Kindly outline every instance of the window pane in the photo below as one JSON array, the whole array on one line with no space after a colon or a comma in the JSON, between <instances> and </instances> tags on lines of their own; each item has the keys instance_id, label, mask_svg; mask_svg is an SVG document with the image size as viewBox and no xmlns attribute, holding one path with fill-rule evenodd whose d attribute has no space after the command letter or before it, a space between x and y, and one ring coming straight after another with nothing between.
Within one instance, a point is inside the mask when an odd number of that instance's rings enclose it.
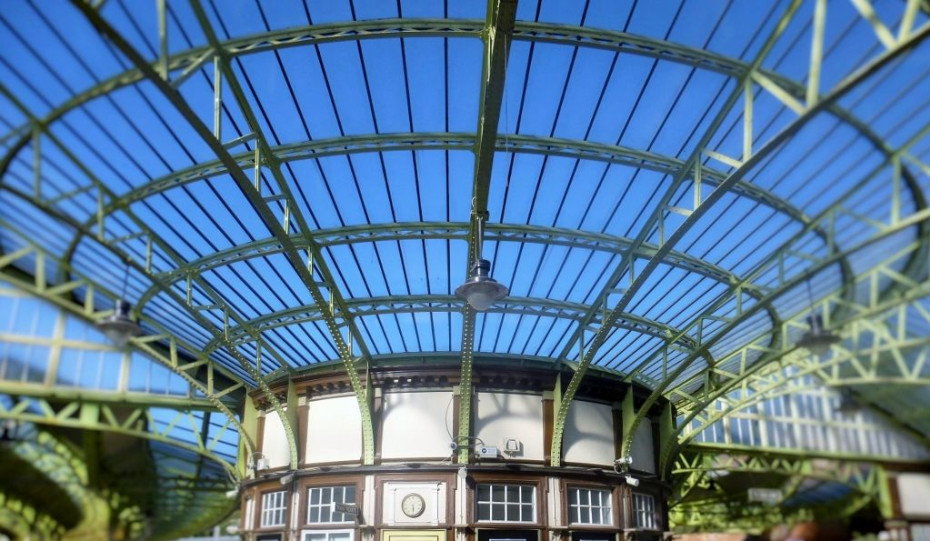
<instances>
[{"instance_id":1,"label":"window pane","mask_svg":"<svg viewBox=\"0 0 930 541\"><path fill-rule=\"evenodd\" d=\"M483 521L490 520L490 503L479 503L478 508L478 521Z\"/></svg>"},{"instance_id":2,"label":"window pane","mask_svg":"<svg viewBox=\"0 0 930 541\"><path fill-rule=\"evenodd\" d=\"M499 504L492 506L492 515L491 519L495 521L501 521L506 520L504 506Z\"/></svg>"},{"instance_id":3,"label":"window pane","mask_svg":"<svg viewBox=\"0 0 930 541\"><path fill-rule=\"evenodd\" d=\"M506 486L506 501L511 502L519 502L520 487L516 486Z\"/></svg>"}]
</instances>

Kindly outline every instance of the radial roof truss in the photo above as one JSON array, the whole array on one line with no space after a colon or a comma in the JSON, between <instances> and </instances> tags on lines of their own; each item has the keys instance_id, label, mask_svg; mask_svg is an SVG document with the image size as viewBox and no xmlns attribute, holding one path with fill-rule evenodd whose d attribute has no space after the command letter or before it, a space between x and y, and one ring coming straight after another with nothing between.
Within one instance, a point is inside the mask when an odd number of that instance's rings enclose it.
<instances>
[{"instance_id":1,"label":"radial roof truss","mask_svg":"<svg viewBox=\"0 0 930 541\"><path fill-rule=\"evenodd\" d=\"M154 334L133 343L196 383L212 405L225 409L223 398L244 388L260 388L283 420L283 406L268 388L266 378L324 361L339 361L346 368L363 416L364 458L367 464L375 457L365 368L381 360L456 354L452 341L461 338L460 437L469 437L471 370L476 353L492 358L548 359L576 370L561 397L552 448L553 465L560 464L561 440L571 402L588 368L620 370L630 380L647 385L653 392L628 425L623 450L629 452L635 427L649 414L650 406L665 395L690 419L714 420L707 405L740 389L766 390L768 361L789 362L830 382L849 376L836 371L846 364L858 370L860 380L880 381L882 377L858 360L863 354L843 345L824 363L801 359L791 344L806 324L800 287L836 270L839 278L817 292L817 305L830 327L843 327L846 339L858 345L861 335L880 336L901 375L896 381L922 381L923 356L905 356L901 350L924 347L908 333L881 330L902 325L909 330L921 303L926 275L926 205L922 178L930 174L922 149L928 128L891 142L860 118L848 96L869 93L881 75L927 39L918 1L901 2L896 26L883 22L867 1L853 4L884 51L855 65L840 79L821 73L831 29L826 1L816 0L810 22L807 74L798 80L783 75L770 59L799 17L800 2L787 2L779 23L767 28L768 41L740 59L665 39L617 30L517 19L517 2L488 2L486 20L442 18L363 20L296 27L223 38L215 14L193 1L191 12L207 43L184 49L171 42L168 27L177 15L161 5L155 59L146 57L99 5L73 3L130 62L129 68L34 115L15 89L0 83L0 92L27 119L0 139L5 151L0 172L13 179L21 172L24 149L32 150L32 190L5 179L0 189L73 232L67 247L59 253L44 246L33 233L1 216L4 231L22 248L0 255L5 279L93 321L107 315L100 300L119 297L110 276L92 276L81 266L88 244L131 268L133 280L143 283L137 310ZM569 160L660 175L640 180L658 200L650 199L645 219L632 222L629 234L520 221L488 224L485 242L499 250L509 242L522 252L537 244L610 258L603 275L582 298L516 293L481 317L445 290L359 295L344 273L349 266L334 256L336 250L349 249L358 264L358 253L373 245L382 275L387 275L377 246L444 241L448 255L452 242L468 244L465 260L448 257L448 283L467 273L477 240L475 219L501 207L501 191L495 191L495 155L502 164L516 159ZM338 135L281 143L250 79L246 61L340 43L355 45L362 59L362 43L481 37L480 81L473 133L414 129ZM724 104L708 109L708 121L695 125L695 143L677 153L553 134L509 132L505 88L518 84L506 77L513 43L531 47L556 46L673 63L730 81L720 89ZM385 154L469 153L474 157L468 220L368 220L321 228L293 182L303 164L376 155L386 176ZM127 190L115 191L95 167L95 157L75 151L56 129L98 101L140 85L155 91L210 151L192 165L148 176ZM825 205L811 206L751 178L809 125L828 115L860 136L881 158L870 174L845 184ZM190 256L164 230L152 227L140 206L229 179L269 233ZM794 223L751 265L735 268L696 255L687 245L692 235L734 197L771 210ZM229 298L224 277L263 261L294 279L311 297L251 315ZM642 309L638 302L666 268L709 279L720 288L687 316L675 319ZM494 317L562 321L562 338L545 354L526 345L487 351L480 338ZM448 325L448 348L408 347L398 315L441 315ZM47 155L62 157L90 181L52 194L49 190ZM889 179L886 220L867 214L853 204L877 179ZM202 75L212 88L212 125L184 93ZM887 257L862 262L862 255L906 233L917 240ZM383 347L368 325L383 326L392 316L405 347ZM780 125L755 115L769 99L794 117ZM165 319L172 309L208 334L202 341ZM684 439L685 421L663 446L663 471ZM739 146L720 146L721 133L743 129ZM314 342L313 356L296 358L293 341ZM866 232L854 242L836 224L852 222ZM626 331L644 338L625 350L616 338ZM93 200L91 212L71 213L66 208L77 201ZM285 423L294 468L297 455L292 425ZM246 128L231 135L226 125L237 117ZM466 263L461 276L450 272L453 261ZM754 397L730 400L736 411ZM131 224L123 234L113 225L119 219ZM216 387L213 374L221 374L225 387ZM868 301L856 295L868 283ZM885 357L872 352L871 361L885 363Z\"/></svg>"}]
</instances>

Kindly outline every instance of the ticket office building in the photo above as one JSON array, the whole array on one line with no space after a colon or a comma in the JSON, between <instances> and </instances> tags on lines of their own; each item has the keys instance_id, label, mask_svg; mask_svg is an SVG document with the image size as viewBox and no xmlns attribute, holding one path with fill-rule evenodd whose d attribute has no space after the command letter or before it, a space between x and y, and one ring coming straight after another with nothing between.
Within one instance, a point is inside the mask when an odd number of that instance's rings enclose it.
<instances>
[{"instance_id":1,"label":"ticket office building","mask_svg":"<svg viewBox=\"0 0 930 541\"><path fill-rule=\"evenodd\" d=\"M642 423L636 432L629 471L616 472L621 430L620 404L607 399L617 395L618 383L604 378L579 390L564 427L562 468L549 468L548 445L552 436L553 399L550 390L555 383L551 373L516 374L476 376L470 445L474 458L467 464L458 463L454 451L458 402L454 374L384 373L376 380L373 414L375 428L376 464L362 466L361 421L356 396L342 392L343 382L310 378L294 383L298 393L299 470L291 472L283 424L274 410L260 412L258 438L261 469L240 490L242 509L240 529L245 539L319 541L616 541L624 539L658 539L667 528L666 487L656 478L654 423Z\"/></svg>"}]
</instances>

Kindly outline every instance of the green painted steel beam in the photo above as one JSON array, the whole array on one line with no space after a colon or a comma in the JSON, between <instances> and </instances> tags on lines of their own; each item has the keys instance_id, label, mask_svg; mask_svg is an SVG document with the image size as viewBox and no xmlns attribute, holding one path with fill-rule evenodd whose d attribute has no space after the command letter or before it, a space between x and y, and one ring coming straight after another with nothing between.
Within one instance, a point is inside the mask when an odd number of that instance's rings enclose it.
<instances>
[{"instance_id":1,"label":"green painted steel beam","mask_svg":"<svg viewBox=\"0 0 930 541\"><path fill-rule=\"evenodd\" d=\"M7 419L47 426L99 431L125 435L165 444L192 452L214 461L225 469L231 476L237 476L234 465L214 453L218 439L201 440L197 431L191 431L192 442L182 441L172 436L172 432L178 423L186 424L195 423L195 418L191 412L182 410L175 410L175 417L166 427L159 430L147 406L124 407L117 404L102 404L90 402L72 401L62 405L55 403L49 399L24 396L16 396L9 406L0 403L0 419ZM232 426L232 421L226 420L224 427Z\"/></svg>"},{"instance_id":2,"label":"green painted steel beam","mask_svg":"<svg viewBox=\"0 0 930 541\"><path fill-rule=\"evenodd\" d=\"M0 380L0 394L14 395L46 399L50 401L66 401L98 404L123 405L131 407L143 407L148 406L175 409L185 409L197 411L218 411L213 402L204 398L187 397L153 393L112 391L88 389L61 385L45 385L18 381Z\"/></svg>"},{"instance_id":3,"label":"green painted steel beam","mask_svg":"<svg viewBox=\"0 0 930 541\"><path fill-rule=\"evenodd\" d=\"M265 156L271 155L281 163L361 153L436 150L473 150L477 144L478 136L468 133L389 133L343 136L268 147ZM544 155L602 162L649 170L672 175L682 172L685 162L673 157L629 147L587 141L515 134L496 139L494 151ZM178 170L141 184L121 195L105 206L104 213L110 214L151 196L194 182L228 174L225 164L218 159ZM806 214L788 201L750 182L739 181L730 189L737 195L751 199L801 222L807 222ZM726 172L702 164L702 181L713 189L727 178ZM255 151L247 150L232 155L239 169L252 169L255 165Z\"/></svg>"},{"instance_id":4,"label":"green painted steel beam","mask_svg":"<svg viewBox=\"0 0 930 541\"><path fill-rule=\"evenodd\" d=\"M793 1L787 8L772 33L768 36L756 58L740 78L740 82L703 134L686 162L682 172L676 175L671 184L635 238L634 247L646 241L656 228L660 228L660 249L635 276L632 272L632 250L625 254L606 282L602 294L598 297L603 299L604 307L594 307L589 313L588 318L593 317L595 311L607 309L609 292L621 286L620 281L626 277L628 282L620 299L611 310L596 333L584 344L585 324L580 324L558 357L564 360L577 342L585 348L578 368L565 390L561 406L555 419L551 452L553 466L559 466L561 459L561 448L565 424L572 401L587 370L591 365L597 352L606 340L613 322L626 308L665 256L675 245L722 196L729 189L746 174L748 167L739 168L706 197L696 196L693 209L684 220L666 240L661 232L664 215L668 212L668 207L686 178L689 170L700 163L706 147L735 104L743 94L742 86L760 66L792 18L799 5L799 1ZM625 434L622 449L622 456L629 455L634 432L645 411L660 397L661 391L657 390L647 400L635 422L630 427L632 432ZM772 144L746 160L746 164L754 164L780 145ZM793 131L787 129L774 137L773 141L786 139ZM794 130L800 129L802 124L796 124Z\"/></svg>"},{"instance_id":5,"label":"green painted steel beam","mask_svg":"<svg viewBox=\"0 0 930 541\"><path fill-rule=\"evenodd\" d=\"M469 225L465 223L420 222L361 225L319 230L314 232L314 239L321 248L364 242L380 242L431 239L439 239L468 241ZM500 242L537 243L613 253L622 253L633 246L633 240L608 234L533 225L486 224L485 239ZM280 253L282 249L276 237L269 237L219 251L192 261L177 269L163 273L159 276L169 282L180 280L191 274L199 274L224 266L254 258ZM692 273L696 273L726 284L746 282L742 278L720 267L686 253L672 250L666 256L664 263ZM660 247L644 241L633 254L640 259L648 259L656 254ZM744 292L753 299L762 299L764 291L752 283L745 283ZM160 291L151 287L140 296L139 310ZM291 235L294 244L302 248L303 236ZM775 313L769 313L775 320Z\"/></svg>"},{"instance_id":6,"label":"green painted steel beam","mask_svg":"<svg viewBox=\"0 0 930 541\"><path fill-rule=\"evenodd\" d=\"M215 336L222 333L203 314L200 306L193 306L189 294L186 300L174 290L167 287L152 271L150 256L146 262L137 262L121 248L119 239L105 239L101 220L95 237L129 267L148 277L181 306L205 329ZM58 286L49 289L45 277L44 260L52 258L33 243L28 250L35 251L37 256L43 258L36 265L36 275L33 283L28 285L34 293L48 299L67 294L83 286L90 287L89 291L101 290L85 278L74 280L67 273L68 263L59 261L57 266L65 277ZM88 236L93 235L89 225L76 223L74 219L55 208L51 202L39 199L35 194L27 194L6 186L8 192L31 203L38 209ZM114 194L64 145L57 138L46 126L41 126L47 138L57 145L64 155L92 180L98 192L98 202L101 207L105 196L111 200L115 198ZM123 209L125 214L148 240L149 247L156 244L167 257L177 265L183 264L183 259L165 242L149 230L145 224L128 209ZM220 295L198 277L191 277L212 300L211 309L216 308L241 325L248 325L236 312L228 308ZM230 353L239 360L243 367L252 374L254 380L261 384L261 375L240 352L230 347ZM0 90L26 117L35 118L27 108L0 83ZM209 395L213 395L212 387L214 383L212 362L207 361ZM85 308L79 312L86 317L93 313L92 305L93 297L89 296L85 303ZM283 365L285 360L276 352L265 344L266 349ZM178 367L176 351L171 356L173 364L167 365L174 370ZM248 447L252 447L250 435L243 434ZM7 223L3 221L9 231L19 234ZM178 345L170 337L169 346ZM103 216L98 207L98 219L102 220ZM190 379L190 374L183 370L183 376ZM12 262L4 261L2 267ZM196 347L187 351L197 351ZM272 396L272 404L277 403ZM22 237L30 243L27 236ZM159 354L158 359L165 358Z\"/></svg>"},{"instance_id":7,"label":"green painted steel beam","mask_svg":"<svg viewBox=\"0 0 930 541\"><path fill-rule=\"evenodd\" d=\"M720 198L716 196L731 182L735 182L802 128L807 123L830 104L838 100L882 68L913 48L930 34L930 23L909 36L896 47L877 57L864 66L842 80L827 94L821 97L817 103L809 105L795 120L756 151L713 193L691 214L669 239L667 245L673 245L694 225L698 218ZM881 229L879 233L852 249L840 251L837 247L830 256L811 266L808 270L789 280L767 297L774 298L785 293L827 266L838 262L840 253L852 253L882 238L887 238L891 233L916 227L928 217L924 208L905 218L897 217L897 221ZM654 390L637 415L635 425L643 421L649 408L664 392L690 365L697 357L693 356L677 367L661 385ZM757 311L759 307L755 305L739 314L701 347L709 347ZM648 267L643 270L630 287L624 298L629 296L650 272ZM827 215L838 210L842 200L820 214ZM628 453L632 445L632 438L623 440L624 453ZM851 288L845 287L844 292L847 299ZM784 250L778 250L776 257L784 254ZM622 300L616 308L621 308L625 305ZM820 222L815 218L814 223Z\"/></svg>"},{"instance_id":8,"label":"green painted steel beam","mask_svg":"<svg viewBox=\"0 0 930 541\"><path fill-rule=\"evenodd\" d=\"M301 46L310 46L342 41L428 37L454 37L475 38L481 36L486 22L477 20L424 19L384 19L376 21L363 21L317 25L282 29L232 39L222 42L221 47L228 58ZM524 41L553 43L567 46L599 48L675 62L723 74L730 77L738 77L748 71L749 65L742 61L709 51L648 37L600 29L547 23L518 21L514 24L513 39ZM42 125L50 125L71 111L98 97L144 80L143 72L136 67L116 75L77 94L54 109L40 120ZM168 70L172 75L174 86L179 86L211 59L216 51L211 47L199 47L174 53L167 58ZM777 72L759 71L795 97L802 98L808 93L806 85L781 76ZM12 146L14 153L30 139L33 128L28 124L13 129L10 133L26 134L26 140ZM0 163L10 160L8 155Z\"/></svg>"},{"instance_id":9,"label":"green painted steel beam","mask_svg":"<svg viewBox=\"0 0 930 541\"><path fill-rule=\"evenodd\" d=\"M479 220L485 221L489 218L487 206L494 155L496 150L498 129L506 77L506 64L515 23L517 0L488 0L486 20L483 30L482 76L479 94L479 115L473 149L475 157L469 233L466 265L463 280L470 275L472 266L480 257L483 238L479 237ZM472 378L476 311L466 303L463 308L463 323L461 353L461 373L459 389L457 442L470 442L472 423ZM467 464L471 458L471 445L461 445L458 454L458 462Z\"/></svg>"},{"instance_id":10,"label":"green painted steel beam","mask_svg":"<svg viewBox=\"0 0 930 541\"><path fill-rule=\"evenodd\" d=\"M243 383L233 383L222 374L215 374L215 365L205 357L191 361L180 354L180 351L199 351L196 347L179 340L168 333L164 333L132 339L129 345L165 366L180 376L199 392L236 427L242 442L250 451L255 448L251 438L242 428L237 416L224 401L224 398L243 389ZM0 258L0 278L37 298L45 300L87 321L94 323L106 316L110 311L96 311L94 300L98 294L115 298L114 294L97 285L87 278L74 272L75 279L71 283L50 287L41 278L45 272L38 272L33 276L28 276L13 267L16 262L34 257L36 268L43 268L47 261L53 261L58 265L64 265L61 261L57 261L38 246L33 245L26 249ZM66 296L67 291L86 287L85 302L79 304ZM146 321L147 325L157 330L161 330L159 322ZM17 231L0 219L0 224L6 227L7 231ZM201 382L202 376L207 382Z\"/></svg>"},{"instance_id":11,"label":"green painted steel beam","mask_svg":"<svg viewBox=\"0 0 930 541\"><path fill-rule=\"evenodd\" d=\"M464 300L448 295L412 295L370 298L353 298L346 303L354 317L375 316L383 314L400 313L459 312L464 309ZM563 318L578 321L588 309L586 304L540 298L508 297L485 312L533 316ZM308 322L322 321L322 316L315 304L292 307L251 320L249 325L261 331ZM662 338L678 334L676 329L662 323L632 314L624 314L616 323L617 327ZM228 337L235 343L251 340L243 329L231 328ZM679 343L686 350L696 345L691 337L682 337ZM214 339L203 350L208 354L223 345Z\"/></svg>"},{"instance_id":12,"label":"green painted steel beam","mask_svg":"<svg viewBox=\"0 0 930 541\"><path fill-rule=\"evenodd\" d=\"M162 92L226 166L242 192L284 249L283 253L319 308L334 345L343 363L360 410L363 441L363 464L373 464L375 455L373 424L367 386L361 383L354 347L359 349L361 359L367 363L370 354L363 338L347 309L333 277L313 240L310 227L281 172L281 163L276 161L266 138L238 79L209 19L197 0L191 0L191 6L208 41L216 54L214 61L218 65L233 96L250 129L256 143L255 153L263 159L256 164L254 184L248 180L220 139L218 116L213 133L203 124L195 112L164 78L160 78L145 63L144 59L113 28L105 29L111 40L118 40L117 44ZM283 221L279 219L263 191L259 167L263 163L269 168L277 186L274 192L282 203ZM298 465L297 439L292 424L283 422L290 451L290 469L296 470ZM291 239L288 229L291 216L308 243L308 248L303 256ZM263 390L283 421L288 418L270 389L262 383ZM329 299L325 298L313 273L319 271L329 293ZM343 339L341 327L346 327L350 344ZM107 23L100 18L95 23L99 30Z\"/></svg>"},{"instance_id":13,"label":"green painted steel beam","mask_svg":"<svg viewBox=\"0 0 930 541\"><path fill-rule=\"evenodd\" d=\"M848 452L832 451L823 451L807 449L772 448L760 448L748 445L704 443L691 442L687 446L685 452L692 453L704 453L717 456L742 455L754 457L759 456L769 460L777 459L794 460L813 460L844 461L852 463L859 462L869 463L873 466L877 466L880 462L900 464L923 465L930 465L927 460L911 459L896 457L872 455Z\"/></svg>"},{"instance_id":14,"label":"green painted steel beam","mask_svg":"<svg viewBox=\"0 0 930 541\"><path fill-rule=\"evenodd\" d=\"M919 223L930 218L930 210L924 209L916 212L912 215L901 219L898 223L881 229L876 233L855 246L815 261L804 271L790 278L785 278L779 287L765 297L769 303L786 294L835 262L838 257L851 255L881 240L908 229L913 228ZM783 342L773 346L753 343L736 350L732 355L717 360L718 364L722 364L731 359L739 359L741 370L746 370L749 366L744 362L750 349L763 352L763 357L754 362L753 366L761 367L796 349L794 344ZM758 305L748 308L728 319L723 327L712 337L703 342L698 351L708 349L747 319L754 313L758 313ZM670 377L652 393L647 405L655 401L660 393L664 392L697 357L692 354L670 372ZM721 386L714 394L718 396L733 386ZM645 417L645 407L637 415L637 422L641 422ZM632 442L625 439L624 448L628 451ZM840 302L848 305L849 301L843 296ZM727 376L726 371L718 371L719 375ZM916 249L920 244L915 242L911 249ZM879 264L876 269L885 269L884 265ZM798 314L794 319L801 319L802 315ZM777 264L777 257L770 264ZM668 462L664 456L662 462ZM727 382L733 384L732 380Z\"/></svg>"},{"instance_id":15,"label":"green painted steel beam","mask_svg":"<svg viewBox=\"0 0 930 541\"><path fill-rule=\"evenodd\" d=\"M678 402L683 421L670 436L678 447L685 445L705 429L734 412L753 406L761 401L787 393L801 392L811 387L803 378L813 377L823 386L847 387L851 385L929 385L930 378L923 370L930 338L898 334L900 329L906 329L911 318L925 322L923 302L930 294L930 282L924 281L918 286L912 287L903 295L875 299L853 307L852 316L833 320L832 325L843 330L845 341L833 347L830 358L819 359L798 350L791 344L783 344L780 350L770 352L764 362L739 366L729 372L717 372L721 377L715 387L703 389L700 395L681 393L682 401ZM930 436L907 425L906 419L879 414L886 422L912 433L930 449ZM867 284L889 276L888 268L896 262L892 260L861 275L856 284ZM822 303L828 314L834 307L850 305L835 295ZM666 454L659 462L667 465L673 457ZM799 314L791 324L797 324L804 314ZM910 351L917 351L918 355L906 355ZM738 358L742 352L736 351L733 357Z\"/></svg>"}]
</instances>

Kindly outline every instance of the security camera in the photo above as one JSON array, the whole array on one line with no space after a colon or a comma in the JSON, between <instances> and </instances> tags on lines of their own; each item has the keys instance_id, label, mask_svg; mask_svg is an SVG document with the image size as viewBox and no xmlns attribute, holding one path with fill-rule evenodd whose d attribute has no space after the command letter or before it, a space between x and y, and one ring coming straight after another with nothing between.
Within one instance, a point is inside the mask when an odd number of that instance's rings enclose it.
<instances>
[{"instance_id":1,"label":"security camera","mask_svg":"<svg viewBox=\"0 0 930 541\"><path fill-rule=\"evenodd\" d=\"M640 484L640 480L630 475L626 475L625 480L627 484L633 487L638 487Z\"/></svg>"},{"instance_id":2,"label":"security camera","mask_svg":"<svg viewBox=\"0 0 930 541\"><path fill-rule=\"evenodd\" d=\"M626 465L628 466L632 464L633 460L631 456L624 456L626 457L621 457L616 459L614 462L615 465Z\"/></svg>"},{"instance_id":3,"label":"security camera","mask_svg":"<svg viewBox=\"0 0 930 541\"><path fill-rule=\"evenodd\" d=\"M450 442L450 447L453 452L458 450L459 445L455 441L451 441L453 442Z\"/></svg>"}]
</instances>

